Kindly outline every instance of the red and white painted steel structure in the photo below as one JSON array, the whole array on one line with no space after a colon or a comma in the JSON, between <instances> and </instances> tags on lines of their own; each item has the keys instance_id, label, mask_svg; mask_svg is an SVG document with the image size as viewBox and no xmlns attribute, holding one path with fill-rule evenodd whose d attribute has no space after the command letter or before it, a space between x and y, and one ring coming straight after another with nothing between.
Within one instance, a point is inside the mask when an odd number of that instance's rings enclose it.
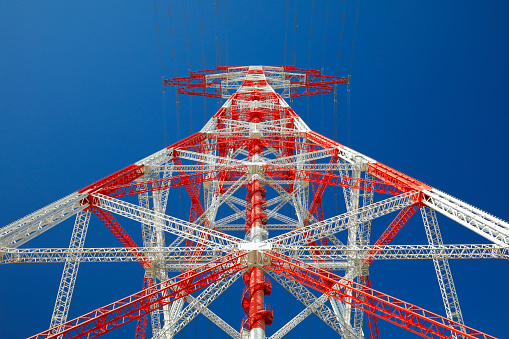
<instances>
[{"instance_id":1,"label":"red and white painted steel structure","mask_svg":"<svg viewBox=\"0 0 509 339\"><path fill-rule=\"evenodd\" d=\"M318 71L287 67L250 66L246 67L219 67L213 70L193 72L189 77L165 80L166 85L177 85L180 93L223 98L227 101L200 131L105 178L2 228L0 235L0 259L2 264L61 262L65 265L49 329L32 338L67 338L99 336L131 321L137 321L135 338L172 338L200 312L233 338L263 338L271 331L271 338L280 338L313 312L343 338L379 338L378 318L427 338L494 338L464 325L448 261L452 258L509 258L509 227L508 223L311 130L283 98L332 92L337 84L347 82L345 78L324 76ZM143 290L70 321L67 316L80 262L135 262L139 262L145 270ZM447 316L435 314L371 288L369 267L375 260L433 259ZM274 281L279 283L305 305L305 309L280 329L268 330L274 315L268 302ZM242 275L245 287L240 299L246 315L239 314L238 323L231 326L210 310L207 306ZM491 245L444 245L436 218L436 211L490 240ZM25 243L73 216L76 218L69 248L19 249ZM91 214L95 214L119 240L123 248L83 248ZM428 245L389 245L397 233L419 209L428 239ZM184 186L191 203L189 221L166 215L169 190ZM327 186L341 186L346 203L347 212L327 219L323 218L322 199ZM115 214L140 222L143 244L137 245L116 219ZM372 220L393 212L398 213L380 238L372 242L370 238ZM138 206L120 198L131 195L138 195ZM293 207L291 216L282 213L281 208L286 205ZM231 211L226 217L218 218L218 208ZM232 236L227 232L245 230L245 237ZM369 333L363 331L364 313L367 317ZM374 202L374 192L388 195ZM150 318L152 333L145 331ZM180 272L170 278L169 272ZM276 236L268 237L271 230Z\"/></svg>"}]
</instances>

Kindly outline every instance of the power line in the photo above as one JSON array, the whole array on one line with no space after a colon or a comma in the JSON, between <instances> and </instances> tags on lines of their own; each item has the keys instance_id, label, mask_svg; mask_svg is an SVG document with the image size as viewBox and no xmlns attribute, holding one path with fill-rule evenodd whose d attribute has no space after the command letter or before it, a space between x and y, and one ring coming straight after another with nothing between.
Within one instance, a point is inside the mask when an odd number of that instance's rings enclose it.
<instances>
[{"instance_id":1,"label":"power line","mask_svg":"<svg viewBox=\"0 0 509 339\"><path fill-rule=\"evenodd\" d=\"M351 53L349 69L348 75L347 92L347 146L350 146L351 138L351 118L350 111L351 107L350 94L350 90L351 76L353 64L354 53L357 31L359 16L360 4L360 0L358 0L357 3L356 14L356 18L355 20L353 36Z\"/></svg>"},{"instance_id":2,"label":"power line","mask_svg":"<svg viewBox=\"0 0 509 339\"><path fill-rule=\"evenodd\" d=\"M205 65L204 48L204 35L203 24L202 9L202 5L201 0L199 0L199 7L200 27L201 45L202 65L202 69L205 69ZM204 125L206 121L206 97L203 97L204 111L203 120Z\"/></svg>"},{"instance_id":3,"label":"power line","mask_svg":"<svg viewBox=\"0 0 509 339\"><path fill-rule=\"evenodd\" d=\"M351 54L350 61L349 70L348 74L351 74L352 72L353 61L354 55L355 44L357 32L358 23L359 19L360 1L361 0L358 0L357 3L356 13L356 17L354 26L354 30L352 44Z\"/></svg>"},{"instance_id":4,"label":"power line","mask_svg":"<svg viewBox=\"0 0 509 339\"><path fill-rule=\"evenodd\" d=\"M330 0L328 0L327 3L325 28L324 33L323 56L322 54L322 74L324 71L325 60L326 52L327 33L328 31L329 14L330 6Z\"/></svg>"},{"instance_id":5,"label":"power line","mask_svg":"<svg viewBox=\"0 0 509 339\"><path fill-rule=\"evenodd\" d=\"M312 45L313 29L314 16L315 6L315 0L313 0L312 3L311 21L310 26L309 48L308 57L308 69L310 68L311 60Z\"/></svg>"},{"instance_id":6,"label":"power line","mask_svg":"<svg viewBox=\"0 0 509 339\"><path fill-rule=\"evenodd\" d=\"M337 72L336 72L339 76L342 47L342 43L343 39L345 22L346 16L347 0L344 0L343 7L341 24L340 29L340 35L338 51L337 64Z\"/></svg>"},{"instance_id":7,"label":"power line","mask_svg":"<svg viewBox=\"0 0 509 339\"><path fill-rule=\"evenodd\" d=\"M295 0L295 8L294 23L293 42L293 52L292 57L293 65L297 64L296 63L296 35L298 26L297 22L298 14L298 0Z\"/></svg>"},{"instance_id":8,"label":"power line","mask_svg":"<svg viewBox=\"0 0 509 339\"><path fill-rule=\"evenodd\" d=\"M322 65L321 69L322 75L324 72L325 63L326 49L327 38L328 28L329 16L330 4L330 0L327 1L326 14L326 19L324 33L323 53L322 58ZM321 132L323 135L324 131L324 100L323 95L321 95Z\"/></svg>"},{"instance_id":9,"label":"power line","mask_svg":"<svg viewBox=\"0 0 509 339\"><path fill-rule=\"evenodd\" d=\"M313 0L312 3L311 21L310 26L309 48L308 55L308 69L312 68L311 67L311 57L312 47L313 27L314 16L315 6L315 0ZM310 109L309 104L310 106L310 99L308 95L307 98L307 117L308 123L310 120Z\"/></svg>"},{"instance_id":10,"label":"power line","mask_svg":"<svg viewBox=\"0 0 509 339\"><path fill-rule=\"evenodd\" d=\"M177 77L176 62L175 47L173 31L172 20L171 4L170 0L167 0L168 17L169 23L170 34L170 38L172 54L174 77ZM176 122L177 128L176 132L177 140L180 140L180 126L179 99L179 95L177 87L175 87L176 99ZM178 191L178 212L179 218L182 218L182 196L181 187L179 187L177 191Z\"/></svg>"},{"instance_id":11,"label":"power line","mask_svg":"<svg viewBox=\"0 0 509 339\"><path fill-rule=\"evenodd\" d=\"M350 113L350 104L351 106L350 97L350 81L351 77L352 76L348 75L347 90L347 146L350 146L350 136L351 132L350 127L351 122Z\"/></svg>"},{"instance_id":12,"label":"power line","mask_svg":"<svg viewBox=\"0 0 509 339\"><path fill-rule=\"evenodd\" d=\"M219 66L221 62L220 37L220 19L218 6L216 1L215 3L214 1L216 20L216 66Z\"/></svg>"},{"instance_id":13,"label":"power line","mask_svg":"<svg viewBox=\"0 0 509 339\"><path fill-rule=\"evenodd\" d=\"M191 71L190 58L190 54L189 39L188 28L187 15L186 0L183 0L183 9L185 25L186 45L188 71L189 76ZM193 131L192 128L192 96L189 96L189 119L190 133L191 135Z\"/></svg>"},{"instance_id":14,"label":"power line","mask_svg":"<svg viewBox=\"0 0 509 339\"><path fill-rule=\"evenodd\" d=\"M225 65L227 66L229 65L228 60L228 30L227 17L228 19L227 10L227 0L225 0L225 16L224 20L225 32Z\"/></svg>"},{"instance_id":15,"label":"power line","mask_svg":"<svg viewBox=\"0 0 509 339\"><path fill-rule=\"evenodd\" d=\"M172 19L171 4L170 0L167 0L168 18L169 22L170 36L170 41L172 54L173 68L173 73L174 77L177 77L176 62L174 39L172 23ZM176 113L177 129L176 133L178 141L180 139L179 112L179 108L178 91L176 87L176 94L177 92L176 99Z\"/></svg>"},{"instance_id":16,"label":"power line","mask_svg":"<svg viewBox=\"0 0 509 339\"><path fill-rule=\"evenodd\" d=\"M163 147L166 147L167 143L167 126L166 105L166 101L164 81L164 69L162 51L160 36L159 24L158 19L158 13L156 0L153 0L154 12L155 23L158 48L160 64L160 68L162 81L162 85L163 117Z\"/></svg>"},{"instance_id":17,"label":"power line","mask_svg":"<svg viewBox=\"0 0 509 339\"><path fill-rule=\"evenodd\" d=\"M220 65L221 56L220 43L220 20L219 11L217 3L215 0L214 4L215 8L216 22L216 67ZM219 109L220 103L220 98L217 98L216 104L216 108Z\"/></svg>"},{"instance_id":18,"label":"power line","mask_svg":"<svg viewBox=\"0 0 509 339\"><path fill-rule=\"evenodd\" d=\"M283 62L286 66L287 62L287 43L288 37L287 39L288 33L288 20L289 4L289 0L286 0L286 9L285 28L285 35L284 54L284 58Z\"/></svg>"}]
</instances>

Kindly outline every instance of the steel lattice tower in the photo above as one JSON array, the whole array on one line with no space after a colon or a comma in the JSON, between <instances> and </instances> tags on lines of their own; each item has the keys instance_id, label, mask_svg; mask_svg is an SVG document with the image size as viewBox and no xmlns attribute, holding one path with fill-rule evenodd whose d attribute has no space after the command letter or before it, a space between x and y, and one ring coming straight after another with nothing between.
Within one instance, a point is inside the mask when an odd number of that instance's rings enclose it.
<instances>
[{"instance_id":1,"label":"steel lattice tower","mask_svg":"<svg viewBox=\"0 0 509 339\"><path fill-rule=\"evenodd\" d=\"M144 338L150 318L153 338L171 338L201 312L233 338L265 338L266 326L272 324L273 312L269 304L272 285L270 277L291 292L306 308L283 327L272 331L270 338L281 338L313 312L343 338L379 338L378 318L427 338L494 338L465 326L448 262L452 258L509 258L509 228L508 223L311 130L283 98L334 92L336 84L348 82L345 78L324 76L318 71L285 67L251 66L246 67L219 67L213 70L193 72L189 77L165 80L165 84L179 86L179 93L223 98L228 100L200 131L105 178L2 228L0 238L2 263L40 262L61 262L65 264L49 329L31 338L67 338L100 336L130 321L137 321L135 338ZM139 262L145 269L143 289L137 293L69 321L67 317L79 262ZM374 261L384 259L433 259L447 317L435 314L371 288L369 268ZM238 331L211 311L208 306L241 276L245 285L241 300L245 315L240 315ZM18 249L21 245L73 216L75 220L69 249ZM492 245L444 245L437 220L436 211L491 241ZM83 248L91 214L96 215L121 242L123 248ZM390 245L392 239L418 210L421 214L429 245ZM184 187L191 202L189 221L166 215L170 188ZM341 186L347 212L324 220L321 201L328 186ZM141 223L142 246L137 245L115 218L114 213ZM379 239L371 242L371 221L393 212L398 212ZM218 219L219 207L229 207L231 214ZM291 206L296 216L284 215L281 210L286 205ZM120 198L138 195L138 206ZM245 237L235 237L227 232L245 230ZM366 314L369 333L363 333L363 319ZM341 232L346 235L343 243L336 235ZM374 192L384 197L375 202ZM312 288L321 294L318 298L311 292ZM280 233L269 238L269 231ZM174 271L180 272L177 276L168 277Z\"/></svg>"}]
</instances>

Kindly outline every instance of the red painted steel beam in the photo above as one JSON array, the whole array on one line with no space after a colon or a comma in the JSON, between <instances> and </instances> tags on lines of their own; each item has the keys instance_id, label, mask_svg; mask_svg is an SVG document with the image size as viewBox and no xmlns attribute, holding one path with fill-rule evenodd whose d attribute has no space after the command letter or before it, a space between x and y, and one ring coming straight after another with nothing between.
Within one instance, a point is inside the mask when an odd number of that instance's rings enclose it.
<instances>
[{"instance_id":1,"label":"red painted steel beam","mask_svg":"<svg viewBox=\"0 0 509 339\"><path fill-rule=\"evenodd\" d=\"M125 196L141 194L142 193L171 188L184 186L189 184L193 186L206 181L219 179L219 172L215 169L210 171L206 171L187 174L181 174L177 176L172 176L172 177L140 182L136 182L128 184L115 186L108 188L110 192L109 196L117 198ZM245 166L228 167L228 170L232 170L233 178L242 176L245 172ZM102 194L102 191L97 192Z\"/></svg>"},{"instance_id":2,"label":"red painted steel beam","mask_svg":"<svg viewBox=\"0 0 509 339\"><path fill-rule=\"evenodd\" d=\"M296 140L288 140L289 136L295 139L302 138L303 133L296 133L281 135L274 134L269 138L254 138L244 135L230 135L226 136L220 133L207 133L208 139L217 141L216 143L200 144L201 145L191 144L178 148L198 152L205 152L219 149L221 147L228 149L236 149L242 147L248 147L253 140L258 139L259 143L266 148L268 147L275 148L280 148L297 150L310 151L308 152L323 150L322 146L309 143L294 141ZM331 156L336 154L332 151L331 151Z\"/></svg>"},{"instance_id":3,"label":"red painted steel beam","mask_svg":"<svg viewBox=\"0 0 509 339\"><path fill-rule=\"evenodd\" d=\"M308 212L310 215L305 217L304 224L306 227L309 223L310 216L314 215L318 208L318 205L321 205L321 200L330 181L330 175L332 175L333 170L329 170L325 173L323 173L323 180L317 180L312 183L318 183L317 187L315 188L316 185L313 185L313 200ZM332 157L329 162L329 166L334 164L337 163L338 157ZM288 171L290 173L286 176L292 178L291 172L293 171ZM317 173L319 172L314 172Z\"/></svg>"},{"instance_id":4,"label":"red painted steel beam","mask_svg":"<svg viewBox=\"0 0 509 339\"><path fill-rule=\"evenodd\" d=\"M97 337L149 313L154 309L159 308L207 286L214 282L221 280L247 267L245 260L246 253L234 252L186 273L167 280L157 285L149 287L139 292L100 308L31 337L28 339L55 338L79 338L83 337L90 338Z\"/></svg>"},{"instance_id":5,"label":"red painted steel beam","mask_svg":"<svg viewBox=\"0 0 509 339\"><path fill-rule=\"evenodd\" d=\"M269 175L276 179L280 177L288 176L293 179L303 180L312 182L323 183L330 185L377 192L379 193L395 195L401 194L401 192L407 192L412 190L412 188L407 186L403 186L393 183L361 178L356 178L320 172L270 165L264 165L264 174Z\"/></svg>"},{"instance_id":6,"label":"red painted steel beam","mask_svg":"<svg viewBox=\"0 0 509 339\"><path fill-rule=\"evenodd\" d=\"M135 339L145 339L147 327L148 317L148 313L147 313L138 318L136 326ZM144 277L142 290L144 290L152 286L153 286L153 279L151 278Z\"/></svg>"},{"instance_id":7,"label":"red painted steel beam","mask_svg":"<svg viewBox=\"0 0 509 339\"><path fill-rule=\"evenodd\" d=\"M133 164L102 179L90 185L89 185L78 191L80 193L96 193L97 191L101 191L108 196L109 192L107 187L120 185L125 184L131 182L140 177L144 175L143 165L137 165Z\"/></svg>"},{"instance_id":8,"label":"red painted steel beam","mask_svg":"<svg viewBox=\"0 0 509 339\"><path fill-rule=\"evenodd\" d=\"M94 206L89 207L106 226L120 242L124 247L132 249L134 255L138 258L138 262L144 267L150 267L151 263L146 257L139 249L137 245L134 241L109 211L106 211Z\"/></svg>"},{"instance_id":9,"label":"red painted steel beam","mask_svg":"<svg viewBox=\"0 0 509 339\"><path fill-rule=\"evenodd\" d=\"M416 306L367 287L313 266L273 251L267 251L265 255L265 261L264 268L283 275L329 296L349 304L388 322L392 323L409 331L427 338L452 338L456 335L471 339L494 339L496 338Z\"/></svg>"},{"instance_id":10,"label":"red painted steel beam","mask_svg":"<svg viewBox=\"0 0 509 339\"><path fill-rule=\"evenodd\" d=\"M384 232L374 244L375 249L370 250L363 259L362 266L371 265L376 258L378 254L385 246L389 244L396 235L407 222L420 207L419 202L410 206L408 206L402 209Z\"/></svg>"},{"instance_id":11,"label":"red painted steel beam","mask_svg":"<svg viewBox=\"0 0 509 339\"><path fill-rule=\"evenodd\" d=\"M167 149L172 149L186 147L190 145L196 145L201 143L207 139L207 134L205 133L197 132L167 147Z\"/></svg>"},{"instance_id":12,"label":"red painted steel beam","mask_svg":"<svg viewBox=\"0 0 509 339\"><path fill-rule=\"evenodd\" d=\"M380 339L380 334L378 324L378 318L373 315L375 314L368 312L366 312L368 322L368 326L371 339ZM371 283L370 276L368 275L366 276L361 276L360 278L360 282L362 285L367 287L371 289ZM372 306L366 306L369 308Z\"/></svg>"},{"instance_id":13,"label":"red painted steel beam","mask_svg":"<svg viewBox=\"0 0 509 339\"><path fill-rule=\"evenodd\" d=\"M313 131L308 131L306 135L307 140L312 142L324 148L344 148L344 146L337 142L322 135L318 133Z\"/></svg>"},{"instance_id":14,"label":"red painted steel beam","mask_svg":"<svg viewBox=\"0 0 509 339\"><path fill-rule=\"evenodd\" d=\"M192 205L196 208L198 215L203 215L204 211L200 201L199 202L199 197L196 193L195 185L201 183L196 181L198 180L191 181L189 176L186 172L182 171L178 173L181 178L184 187L185 187L188 194L191 200ZM181 162L180 158L176 157L173 160L176 165L182 166L182 162ZM203 179L203 175L201 178Z\"/></svg>"},{"instance_id":15,"label":"red painted steel beam","mask_svg":"<svg viewBox=\"0 0 509 339\"><path fill-rule=\"evenodd\" d=\"M408 186L412 188L412 190L419 190L419 191L432 189L431 187L421 182L390 167L378 162L374 163L368 163L367 173L384 181L385 182L390 182L399 185Z\"/></svg>"}]
</instances>

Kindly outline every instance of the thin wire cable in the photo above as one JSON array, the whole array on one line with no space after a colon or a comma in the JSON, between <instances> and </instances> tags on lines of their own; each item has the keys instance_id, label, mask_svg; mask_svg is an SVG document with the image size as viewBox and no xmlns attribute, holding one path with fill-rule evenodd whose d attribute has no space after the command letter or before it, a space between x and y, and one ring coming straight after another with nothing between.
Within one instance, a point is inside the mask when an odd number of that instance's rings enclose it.
<instances>
[{"instance_id":1,"label":"thin wire cable","mask_svg":"<svg viewBox=\"0 0 509 339\"><path fill-rule=\"evenodd\" d=\"M221 61L220 36L220 20L219 11L217 3L215 0L214 4L215 8L216 22L216 67L220 65ZM216 109L219 110L220 104L220 98L217 98L216 105Z\"/></svg>"},{"instance_id":2,"label":"thin wire cable","mask_svg":"<svg viewBox=\"0 0 509 339\"><path fill-rule=\"evenodd\" d=\"M201 44L202 64L202 69L205 70L205 66L204 47L204 35L203 24L202 9L202 5L201 0L199 0L199 7L200 27ZM206 97L203 97L203 103L204 111L203 118L203 122L205 125L207 119L206 114Z\"/></svg>"},{"instance_id":3,"label":"thin wire cable","mask_svg":"<svg viewBox=\"0 0 509 339\"><path fill-rule=\"evenodd\" d=\"M338 130L337 125L338 124L337 119L337 85L334 85L334 117L333 122L334 120L333 126L334 124L333 128L334 140L338 141L337 130ZM338 203L337 190L334 190L334 215L337 215L338 209L337 210Z\"/></svg>"},{"instance_id":4,"label":"thin wire cable","mask_svg":"<svg viewBox=\"0 0 509 339\"><path fill-rule=\"evenodd\" d=\"M296 39L298 24L298 0L295 0L295 8L294 23L293 42L293 47L292 60L294 67L296 63Z\"/></svg>"},{"instance_id":5,"label":"thin wire cable","mask_svg":"<svg viewBox=\"0 0 509 339\"><path fill-rule=\"evenodd\" d=\"M309 41L308 62L308 69L312 68L311 67L311 59L312 47L313 27L314 18L315 4L315 0L313 0L312 3L312 10L311 14L310 31ZM308 95L307 97L307 120L309 124L310 122L310 99Z\"/></svg>"},{"instance_id":6,"label":"thin wire cable","mask_svg":"<svg viewBox=\"0 0 509 339\"><path fill-rule=\"evenodd\" d=\"M156 33L158 46L159 57L160 63L160 67L162 82L162 88L163 110L163 147L166 147L167 143L167 127L166 100L164 80L164 70L162 50L161 44L159 24L158 19L158 15L157 4L156 0L153 0L154 12L156 29Z\"/></svg>"},{"instance_id":7,"label":"thin wire cable","mask_svg":"<svg viewBox=\"0 0 509 339\"><path fill-rule=\"evenodd\" d=\"M325 63L326 51L327 36L328 30L329 17L330 5L330 0L327 1L326 13L326 17L324 33L324 42L323 46L322 63L322 73L324 70Z\"/></svg>"},{"instance_id":8,"label":"thin wire cable","mask_svg":"<svg viewBox=\"0 0 509 339\"><path fill-rule=\"evenodd\" d=\"M189 37L188 28L187 15L186 0L183 0L183 9L185 26L186 44L187 59L188 71L189 76L191 72L190 57ZM192 97L193 96L189 95L189 125L190 133L191 135L193 131L192 126Z\"/></svg>"},{"instance_id":9,"label":"thin wire cable","mask_svg":"<svg viewBox=\"0 0 509 339\"><path fill-rule=\"evenodd\" d=\"M346 16L347 0L344 0L343 7L342 18L341 22L340 35L338 52L337 63L337 69L336 74L340 75L339 74L342 49L342 43L343 39L345 22Z\"/></svg>"},{"instance_id":10,"label":"thin wire cable","mask_svg":"<svg viewBox=\"0 0 509 339\"><path fill-rule=\"evenodd\" d=\"M177 77L176 62L175 47L173 30L172 19L171 4L170 0L167 0L168 17L169 23L170 32L170 36L172 55L173 65L174 77ZM176 122L177 128L176 132L177 140L180 140L180 124L179 99L179 95L177 87L175 85L176 99ZM180 219L182 219L182 197L181 186L178 189L178 214Z\"/></svg>"},{"instance_id":11,"label":"thin wire cable","mask_svg":"<svg viewBox=\"0 0 509 339\"><path fill-rule=\"evenodd\" d=\"M221 57L220 30L220 19L218 6L216 1L215 3L214 1L216 20L216 66L219 66L221 62Z\"/></svg>"},{"instance_id":12,"label":"thin wire cable","mask_svg":"<svg viewBox=\"0 0 509 339\"><path fill-rule=\"evenodd\" d=\"M352 75L352 71L354 55L355 44L357 32L359 17L360 4L360 0L358 0L357 3L356 13L356 17L354 27L353 37L352 44L351 54L350 61L349 70L348 74Z\"/></svg>"},{"instance_id":13,"label":"thin wire cable","mask_svg":"<svg viewBox=\"0 0 509 339\"><path fill-rule=\"evenodd\" d=\"M350 130L350 126L351 122L350 121L350 104L351 106L350 97L350 81L351 77L352 76L348 75L347 90L347 146L350 146L350 137L351 139Z\"/></svg>"},{"instance_id":14,"label":"thin wire cable","mask_svg":"<svg viewBox=\"0 0 509 339\"><path fill-rule=\"evenodd\" d=\"M285 35L284 54L284 59L283 61L285 66L287 63L287 50L288 32L288 20L289 4L289 0L286 0L286 8L285 27Z\"/></svg>"},{"instance_id":15,"label":"thin wire cable","mask_svg":"<svg viewBox=\"0 0 509 339\"><path fill-rule=\"evenodd\" d=\"M227 17L228 19L227 10L227 0L225 0L225 16L224 20L225 32L225 66L228 66L228 30Z\"/></svg>"},{"instance_id":16,"label":"thin wire cable","mask_svg":"<svg viewBox=\"0 0 509 339\"><path fill-rule=\"evenodd\" d=\"M323 76L324 73L325 64L326 48L327 39L328 27L329 18L330 4L330 0L327 1L326 13L326 17L324 33L323 53L322 56L322 65L321 70ZM324 99L322 94L321 97L321 132L323 135L324 131Z\"/></svg>"},{"instance_id":17,"label":"thin wire cable","mask_svg":"<svg viewBox=\"0 0 509 339\"><path fill-rule=\"evenodd\" d=\"M358 0L357 3L356 14L356 18L355 20L353 36L351 53L349 69L348 75L347 92L347 146L351 146L351 113L350 115L351 107L350 92L351 86L351 76L353 64L354 56L355 43L356 39L359 16L360 4L360 0Z\"/></svg>"},{"instance_id":18,"label":"thin wire cable","mask_svg":"<svg viewBox=\"0 0 509 339\"><path fill-rule=\"evenodd\" d=\"M314 15L315 9L315 0L313 0L312 3L312 10L311 14L310 31L309 44L308 61L308 69L310 69L311 61L312 44L313 32Z\"/></svg>"},{"instance_id":19,"label":"thin wire cable","mask_svg":"<svg viewBox=\"0 0 509 339\"><path fill-rule=\"evenodd\" d=\"M170 39L172 55L173 69L173 76L177 78L176 62L175 47L172 20L171 4L170 0L168 0L167 3L168 15L170 34ZM180 140L180 127L179 122L180 124L179 104L178 91L177 87L175 87L176 93L176 114L177 130L176 132L177 140Z\"/></svg>"}]
</instances>

